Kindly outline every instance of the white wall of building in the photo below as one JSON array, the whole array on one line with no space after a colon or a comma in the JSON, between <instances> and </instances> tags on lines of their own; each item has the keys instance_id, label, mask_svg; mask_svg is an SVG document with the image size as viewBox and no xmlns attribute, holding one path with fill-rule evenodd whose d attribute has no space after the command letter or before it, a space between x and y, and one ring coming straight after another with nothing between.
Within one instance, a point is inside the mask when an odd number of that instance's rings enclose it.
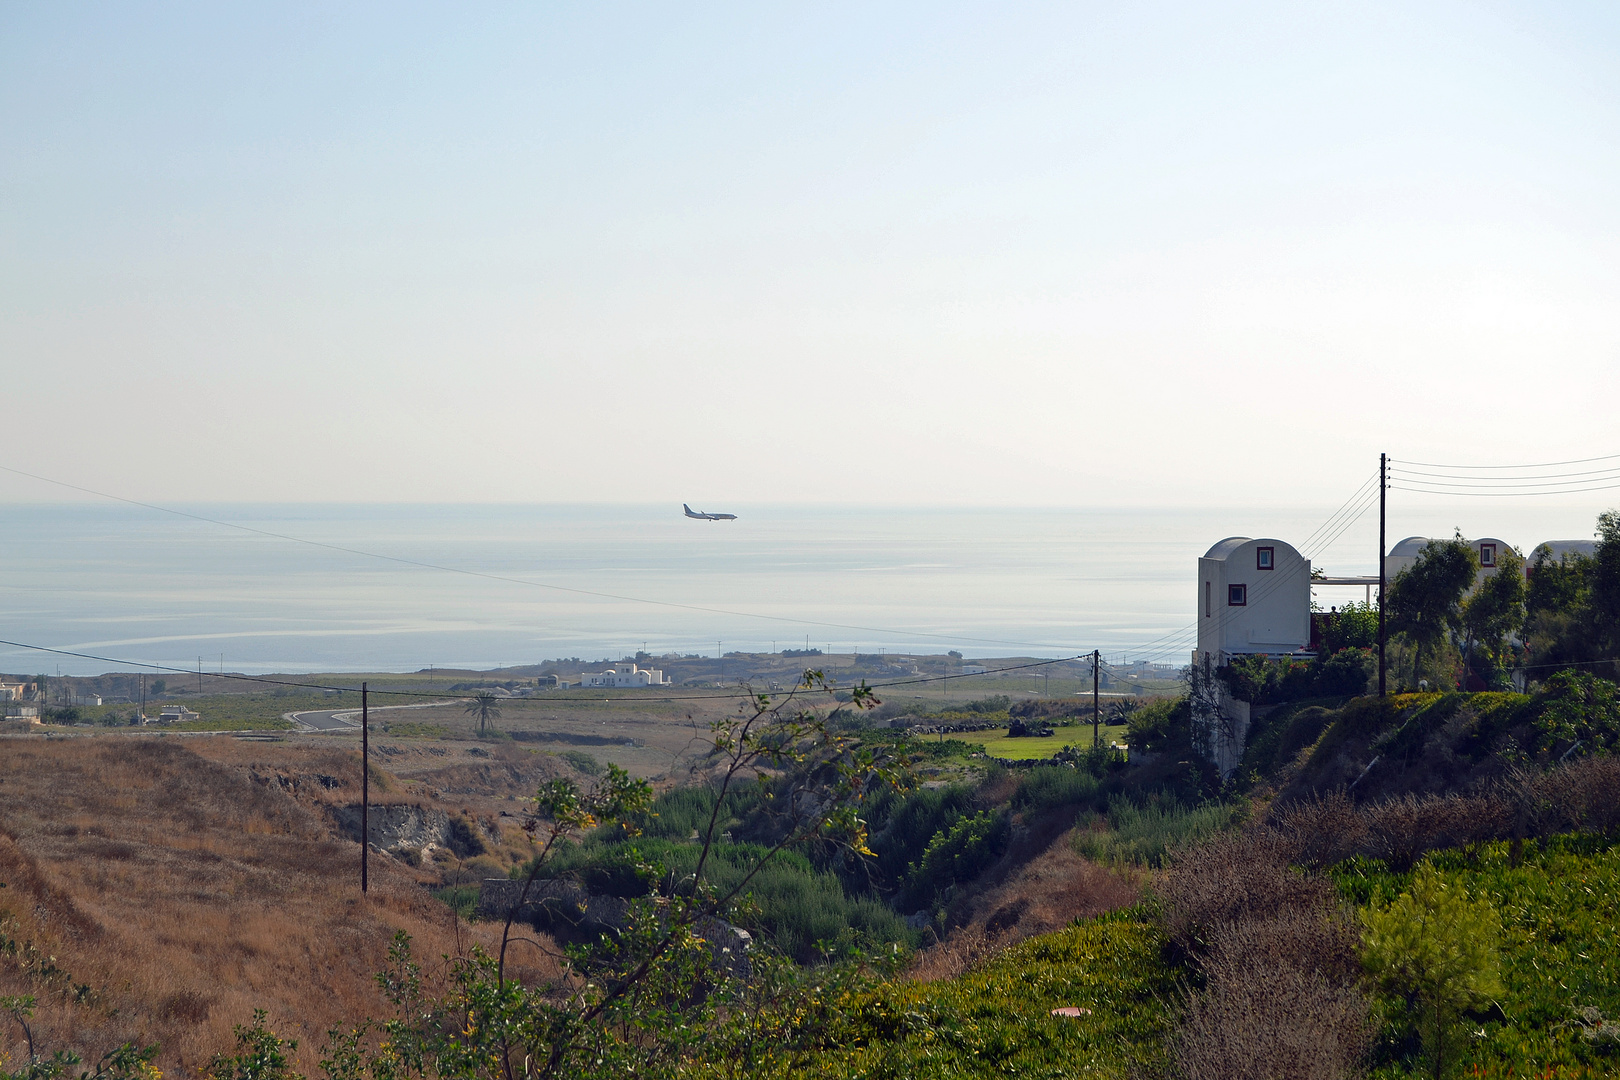
<instances>
[{"instance_id":1,"label":"white wall of building","mask_svg":"<svg viewBox=\"0 0 1620 1080\"><path fill-rule=\"evenodd\" d=\"M1231 537L1218 542L1198 562L1198 653L1220 665L1233 655L1280 654L1304 649L1310 641L1310 562L1288 543L1270 538Z\"/></svg>"}]
</instances>

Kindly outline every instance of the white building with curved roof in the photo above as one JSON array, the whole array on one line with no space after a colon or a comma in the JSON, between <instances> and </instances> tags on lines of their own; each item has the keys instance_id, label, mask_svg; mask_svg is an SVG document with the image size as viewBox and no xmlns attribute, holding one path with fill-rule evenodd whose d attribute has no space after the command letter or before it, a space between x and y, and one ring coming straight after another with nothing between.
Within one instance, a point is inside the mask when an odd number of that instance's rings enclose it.
<instances>
[{"instance_id":1,"label":"white building with curved roof","mask_svg":"<svg viewBox=\"0 0 1620 1080\"><path fill-rule=\"evenodd\" d=\"M1283 654L1304 650L1310 642L1310 608L1311 564L1291 544L1272 538L1229 537L1213 545L1198 561L1198 625L1197 648L1200 660L1207 659L1218 667L1236 655Z\"/></svg>"}]
</instances>

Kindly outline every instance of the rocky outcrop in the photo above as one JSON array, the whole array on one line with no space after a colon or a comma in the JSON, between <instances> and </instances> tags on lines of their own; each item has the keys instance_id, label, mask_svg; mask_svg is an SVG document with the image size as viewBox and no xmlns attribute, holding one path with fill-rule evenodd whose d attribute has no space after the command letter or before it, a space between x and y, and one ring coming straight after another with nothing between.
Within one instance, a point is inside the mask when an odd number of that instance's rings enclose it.
<instances>
[{"instance_id":1,"label":"rocky outcrop","mask_svg":"<svg viewBox=\"0 0 1620 1080\"><path fill-rule=\"evenodd\" d=\"M486 846L477 829L439 809L408 804L371 805L367 817L368 843L393 854L409 850L421 852L444 846L463 858L484 853ZM349 839L359 840L361 828L361 807L357 805L333 807L331 811L339 831Z\"/></svg>"}]
</instances>

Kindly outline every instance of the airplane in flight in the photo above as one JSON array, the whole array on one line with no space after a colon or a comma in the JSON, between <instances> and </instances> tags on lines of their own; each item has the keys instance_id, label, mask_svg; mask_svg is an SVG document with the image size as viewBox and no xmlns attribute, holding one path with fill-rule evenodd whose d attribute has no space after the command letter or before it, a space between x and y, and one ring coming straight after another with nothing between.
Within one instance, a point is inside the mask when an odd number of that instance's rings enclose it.
<instances>
[{"instance_id":1,"label":"airplane in flight","mask_svg":"<svg viewBox=\"0 0 1620 1080\"><path fill-rule=\"evenodd\" d=\"M725 521L736 520L737 515L726 513L710 513L693 511L689 506L683 503L683 509L687 518L712 521Z\"/></svg>"}]
</instances>

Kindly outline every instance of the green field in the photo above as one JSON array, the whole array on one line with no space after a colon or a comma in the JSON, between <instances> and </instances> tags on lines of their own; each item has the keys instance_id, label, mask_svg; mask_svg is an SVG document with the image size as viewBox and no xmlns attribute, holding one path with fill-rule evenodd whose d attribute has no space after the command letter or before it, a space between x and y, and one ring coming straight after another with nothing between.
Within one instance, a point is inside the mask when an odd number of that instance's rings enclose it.
<instances>
[{"instance_id":1,"label":"green field","mask_svg":"<svg viewBox=\"0 0 1620 1080\"><path fill-rule=\"evenodd\" d=\"M948 733L942 738L984 745L987 754L992 757L1013 760L1035 760L1049 758L1067 745L1086 750L1092 745L1093 733L1089 724L1055 728L1052 737L1028 738L1008 738L1003 730L995 729L980 732ZM1104 725L1101 729L1101 738L1105 745L1122 742L1126 729L1123 725L1115 726Z\"/></svg>"}]
</instances>

